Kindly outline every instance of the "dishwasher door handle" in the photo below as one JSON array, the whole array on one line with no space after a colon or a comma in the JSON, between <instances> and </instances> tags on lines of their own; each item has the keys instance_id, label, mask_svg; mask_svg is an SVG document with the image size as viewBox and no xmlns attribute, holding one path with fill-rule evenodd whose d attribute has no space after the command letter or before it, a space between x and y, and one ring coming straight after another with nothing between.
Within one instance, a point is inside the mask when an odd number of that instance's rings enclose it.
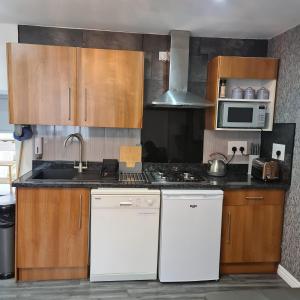
<instances>
[{"instance_id":1,"label":"dishwasher door handle","mask_svg":"<svg viewBox=\"0 0 300 300\"><path fill-rule=\"evenodd\" d=\"M131 206L134 204L132 202L128 201L122 201L124 202L120 202L120 206Z\"/></svg>"}]
</instances>

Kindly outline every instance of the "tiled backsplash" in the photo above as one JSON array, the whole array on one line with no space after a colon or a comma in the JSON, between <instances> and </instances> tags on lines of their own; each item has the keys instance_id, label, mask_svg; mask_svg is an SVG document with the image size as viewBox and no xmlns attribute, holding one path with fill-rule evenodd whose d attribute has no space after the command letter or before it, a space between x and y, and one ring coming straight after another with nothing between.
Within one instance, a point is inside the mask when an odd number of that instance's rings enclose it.
<instances>
[{"instance_id":1,"label":"tiled backsplash","mask_svg":"<svg viewBox=\"0 0 300 300\"><path fill-rule=\"evenodd\" d=\"M204 135L203 156L203 162L206 163L210 159L209 156L211 153L218 152L222 153L229 157L227 154L228 148L228 141L247 141L249 150L251 143L260 144L261 138L261 132L230 131L224 131L208 130L204 130ZM231 164L248 164L248 157L246 156L236 155L234 159L232 160Z\"/></svg>"},{"instance_id":2,"label":"tiled backsplash","mask_svg":"<svg viewBox=\"0 0 300 300\"><path fill-rule=\"evenodd\" d=\"M84 160L93 161L102 161L103 158L119 158L119 149L121 145L140 145L140 129L129 129L107 128L92 128L84 127L62 126L36 126L34 129L34 133L36 137L43 137L44 139L43 155L42 160L78 160L78 150L79 152L78 142L74 140L74 144L69 144L66 149L64 146L64 140L68 134L79 132L82 134L84 141L84 149L83 156Z\"/></svg>"},{"instance_id":3,"label":"tiled backsplash","mask_svg":"<svg viewBox=\"0 0 300 300\"><path fill-rule=\"evenodd\" d=\"M95 128L64 126L37 126L33 128L35 137L44 137L43 160L68 160L72 161L78 158L78 142L76 141L64 148L64 140L68 134L77 132L81 133L84 139L84 152L83 154L84 160L95 161L100 161L104 158L119 158L119 149L121 145L140 145L140 129ZM260 143L261 135L259 132L240 132L222 131L204 130L203 162L206 163L209 158L209 154L215 152L220 152L227 155L227 145L228 141L240 140L244 140L248 141L248 148L251 143ZM237 156L231 163L248 163L248 157Z\"/></svg>"}]
</instances>

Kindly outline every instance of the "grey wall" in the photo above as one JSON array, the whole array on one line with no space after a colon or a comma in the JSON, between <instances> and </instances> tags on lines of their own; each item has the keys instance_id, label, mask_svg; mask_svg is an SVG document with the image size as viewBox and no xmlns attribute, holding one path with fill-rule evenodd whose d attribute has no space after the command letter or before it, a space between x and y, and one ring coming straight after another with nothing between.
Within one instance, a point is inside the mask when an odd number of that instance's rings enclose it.
<instances>
[{"instance_id":1,"label":"grey wall","mask_svg":"<svg viewBox=\"0 0 300 300\"><path fill-rule=\"evenodd\" d=\"M277 95L275 121L279 123L292 123L296 122L296 127L294 153L291 188L287 194L285 209L284 225L282 249L282 259L281 264L300 281L300 190L300 102L300 25L295 28L288 31L276 37L269 41L268 55L280 58L280 65L277 89Z\"/></svg>"},{"instance_id":2,"label":"grey wall","mask_svg":"<svg viewBox=\"0 0 300 300\"><path fill-rule=\"evenodd\" d=\"M19 43L25 43L59 45L98 48L132 50L140 50L145 52L145 70L144 103L148 103L168 89L168 73L169 67L167 63L158 60L159 51L168 51L170 47L170 37L166 35L138 34L88 30L83 30L35 26L19 25ZM206 85L207 64L209 60L218 55L257 56L266 56L268 43L266 40L233 39L211 38L191 37L190 43L189 90L204 97ZM136 133L131 134L127 131L115 129L110 131L110 135L122 138L125 142L127 138L133 143L140 140ZM93 144L93 138L97 137L97 144L103 143L106 144L106 139L100 140L106 135L102 129L95 129L92 136L89 135L89 141ZM62 137L52 138L51 134L47 136L47 147L54 148L60 147ZM47 159L60 159L60 152L47 151ZM50 132L56 131L52 128L37 128L37 133ZM233 137L228 133L228 139L232 141ZM118 148L118 142L111 144ZM86 159L92 159L94 156L89 155ZM117 154L117 149L113 149L112 152ZM99 150L98 153L107 153ZM53 157L52 153L57 153ZM198 152L202 152L201 148ZM135 137L133 141L132 136Z\"/></svg>"}]
</instances>

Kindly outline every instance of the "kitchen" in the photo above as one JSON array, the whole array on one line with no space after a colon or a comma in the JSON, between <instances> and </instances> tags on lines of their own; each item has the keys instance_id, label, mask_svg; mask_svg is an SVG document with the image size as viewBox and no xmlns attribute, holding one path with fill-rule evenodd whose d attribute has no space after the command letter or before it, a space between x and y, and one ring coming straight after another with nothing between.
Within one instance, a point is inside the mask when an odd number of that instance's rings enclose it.
<instances>
[{"instance_id":1,"label":"kitchen","mask_svg":"<svg viewBox=\"0 0 300 300\"><path fill-rule=\"evenodd\" d=\"M139 299L169 298L222 299L231 293L241 298L246 296L258 299L276 294L297 299L297 291L287 287L299 287L297 224L298 176L298 123L299 105L297 80L291 78L298 78L299 58L295 53L299 34L297 23L282 23L280 29L257 30L245 27L235 34L212 27L208 32L181 25L180 18L170 27L140 20L141 28L119 26L106 19L106 24L75 22L70 15L64 22L8 19L0 31L8 32L8 24L13 33L0 46L7 49L8 88L6 94L7 112L16 147L16 179L12 185L16 193L0 197L5 201L16 201L15 224L11 221L10 234L16 229L11 247L17 255L8 255L0 267L12 259L14 267L9 279L0 281L0 297L13 297L21 293L18 284L32 296L41 297L49 284L64 289L62 293L52 290L53 295L64 297ZM112 6L105 1L98 8L104 16L112 12ZM4 4L13 12L21 3ZM225 14L224 4L216 1L215 5ZM132 9L147 12L147 6ZM117 16L130 13L120 9ZM199 14L188 10L191 17ZM165 283L178 282L175 286Z\"/></svg>"}]
</instances>

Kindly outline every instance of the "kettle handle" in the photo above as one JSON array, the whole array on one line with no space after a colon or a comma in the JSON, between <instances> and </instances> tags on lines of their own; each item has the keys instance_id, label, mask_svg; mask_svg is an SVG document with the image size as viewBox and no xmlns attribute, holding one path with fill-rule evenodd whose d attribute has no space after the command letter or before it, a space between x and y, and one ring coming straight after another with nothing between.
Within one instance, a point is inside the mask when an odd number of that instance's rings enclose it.
<instances>
[{"instance_id":1,"label":"kettle handle","mask_svg":"<svg viewBox=\"0 0 300 300\"><path fill-rule=\"evenodd\" d=\"M209 156L211 157L215 155L219 155L223 157L226 163L228 159L227 156L226 157L223 153L217 152L213 152L215 153L211 153Z\"/></svg>"}]
</instances>

